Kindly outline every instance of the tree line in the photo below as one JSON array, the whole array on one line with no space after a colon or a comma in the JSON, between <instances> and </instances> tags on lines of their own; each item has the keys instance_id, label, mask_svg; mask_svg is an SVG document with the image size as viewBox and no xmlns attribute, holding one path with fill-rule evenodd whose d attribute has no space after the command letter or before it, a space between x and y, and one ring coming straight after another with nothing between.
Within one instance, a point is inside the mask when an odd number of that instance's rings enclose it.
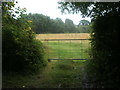
<instances>
[{"instance_id":1,"label":"tree line","mask_svg":"<svg viewBox=\"0 0 120 90\"><path fill-rule=\"evenodd\" d=\"M42 14L34 14L28 13L30 14L25 14L21 16L27 19L33 23L33 26L32 26L35 33L39 34L43 33L41 34L48 33L89 33L91 30L90 22L86 20L81 20L79 24L77 25L74 24L72 20L68 19L65 20L65 24L60 18L52 19L48 16L46 16Z\"/></svg>"}]
</instances>

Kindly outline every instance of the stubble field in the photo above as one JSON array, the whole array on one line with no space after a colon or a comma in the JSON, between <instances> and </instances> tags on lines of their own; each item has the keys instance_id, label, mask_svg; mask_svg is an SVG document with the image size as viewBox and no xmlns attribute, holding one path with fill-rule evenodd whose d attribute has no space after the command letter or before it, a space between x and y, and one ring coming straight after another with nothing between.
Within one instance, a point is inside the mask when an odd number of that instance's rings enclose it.
<instances>
[{"instance_id":1,"label":"stubble field","mask_svg":"<svg viewBox=\"0 0 120 90\"><path fill-rule=\"evenodd\" d=\"M87 40L70 40L73 39L88 39L90 38L90 34L86 33L73 33L71 34L39 34L35 37L38 39L42 41L45 46L47 46L47 50L46 50L48 54L47 57L50 59L87 59L89 58L88 51L90 46L89 42L91 41ZM51 41L51 39L54 39L54 41ZM66 40L60 40L62 39L68 39ZM55 40L56 39L58 40Z\"/></svg>"},{"instance_id":2,"label":"stubble field","mask_svg":"<svg viewBox=\"0 0 120 90\"><path fill-rule=\"evenodd\" d=\"M90 38L90 34L86 33L73 33L69 34L38 34L36 35L36 39L89 39Z\"/></svg>"}]
</instances>

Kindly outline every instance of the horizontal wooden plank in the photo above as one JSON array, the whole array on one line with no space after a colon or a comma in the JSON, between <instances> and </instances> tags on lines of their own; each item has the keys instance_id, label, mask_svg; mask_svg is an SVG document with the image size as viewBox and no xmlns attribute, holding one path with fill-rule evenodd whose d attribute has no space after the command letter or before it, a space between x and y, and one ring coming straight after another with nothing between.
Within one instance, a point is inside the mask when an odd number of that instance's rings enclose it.
<instances>
[{"instance_id":1,"label":"horizontal wooden plank","mask_svg":"<svg viewBox=\"0 0 120 90\"><path fill-rule=\"evenodd\" d=\"M48 59L48 61L55 60L91 60L89 59Z\"/></svg>"},{"instance_id":2,"label":"horizontal wooden plank","mask_svg":"<svg viewBox=\"0 0 120 90\"><path fill-rule=\"evenodd\" d=\"M46 41L62 41L67 40L65 41L70 40L92 40L90 39L41 39L39 40Z\"/></svg>"}]
</instances>

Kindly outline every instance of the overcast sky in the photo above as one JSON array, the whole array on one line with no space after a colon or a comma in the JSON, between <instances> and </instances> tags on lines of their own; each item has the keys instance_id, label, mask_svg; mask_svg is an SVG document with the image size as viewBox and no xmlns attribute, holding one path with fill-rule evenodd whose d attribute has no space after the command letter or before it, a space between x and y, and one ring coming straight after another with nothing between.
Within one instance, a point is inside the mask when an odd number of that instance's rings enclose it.
<instances>
[{"instance_id":1,"label":"overcast sky","mask_svg":"<svg viewBox=\"0 0 120 90\"><path fill-rule=\"evenodd\" d=\"M60 9L58 9L58 3L57 5L58 0L15 0L18 1L17 7L18 6L20 6L20 8L27 8L27 13L39 13L47 16L51 16L49 17L54 19L57 18L57 17L62 19L64 22L66 18L73 20L74 24L78 25L80 20L85 19L89 20L88 21L92 20L89 18L82 18L80 14L62 14Z\"/></svg>"}]
</instances>

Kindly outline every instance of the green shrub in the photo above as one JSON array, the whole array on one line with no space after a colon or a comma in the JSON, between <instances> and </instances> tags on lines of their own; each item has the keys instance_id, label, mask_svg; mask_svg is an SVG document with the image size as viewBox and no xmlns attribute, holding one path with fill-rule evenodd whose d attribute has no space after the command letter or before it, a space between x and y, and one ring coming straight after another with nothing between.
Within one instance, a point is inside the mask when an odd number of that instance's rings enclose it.
<instances>
[{"instance_id":1,"label":"green shrub","mask_svg":"<svg viewBox=\"0 0 120 90\"><path fill-rule=\"evenodd\" d=\"M2 50L3 59L2 64L3 68L3 72L37 72L41 68L46 65L46 62L44 57L45 53L44 51L44 47L41 42L35 39L35 35L30 26L32 24L30 23L24 19L25 18L20 17L16 19L10 14L12 13L6 12L10 9L8 7L13 5L13 3L3 3L3 8L2 6L3 12L2 18L3 20L3 25L2 32L3 36L2 40L3 52ZM4 9L7 8L9 9Z\"/></svg>"},{"instance_id":2,"label":"green shrub","mask_svg":"<svg viewBox=\"0 0 120 90\"><path fill-rule=\"evenodd\" d=\"M120 68L119 62L120 50L119 38L120 32L120 26L119 24L120 18L119 14L117 17L117 15L113 16L108 14L103 17L98 17L95 21L93 25L93 29L94 27L91 37L92 35L91 47L92 45L91 52L91 59L89 63L88 62L87 70L89 75L91 75L90 78L92 78L93 81L97 82L96 85L98 87L119 87L120 79L119 81L120 72L119 68Z\"/></svg>"}]
</instances>

